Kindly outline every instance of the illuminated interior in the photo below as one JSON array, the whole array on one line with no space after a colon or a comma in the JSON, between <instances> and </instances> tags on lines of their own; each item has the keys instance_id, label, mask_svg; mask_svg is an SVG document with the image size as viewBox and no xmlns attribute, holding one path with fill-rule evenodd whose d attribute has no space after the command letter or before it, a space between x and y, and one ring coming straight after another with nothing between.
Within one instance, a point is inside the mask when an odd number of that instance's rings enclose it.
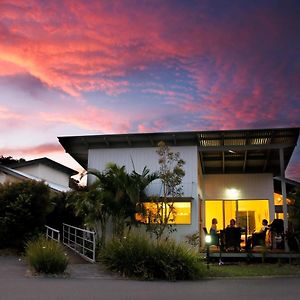
<instances>
[{"instance_id":1,"label":"illuminated interior","mask_svg":"<svg viewBox=\"0 0 300 300\"><path fill-rule=\"evenodd\" d=\"M283 198L281 194L275 193L274 194L274 205L283 205ZM288 206L289 205L293 205L294 203L294 201L288 198L286 198Z\"/></svg>"},{"instance_id":2,"label":"illuminated interior","mask_svg":"<svg viewBox=\"0 0 300 300\"><path fill-rule=\"evenodd\" d=\"M283 208L283 198L281 194L275 193L274 192L274 196L275 214L275 218L282 219L284 219ZM286 197L287 205L293 205L294 203L294 201Z\"/></svg>"},{"instance_id":3,"label":"illuminated interior","mask_svg":"<svg viewBox=\"0 0 300 300\"><path fill-rule=\"evenodd\" d=\"M191 224L191 202L171 202L164 206L162 202L158 203L148 202L143 203L145 210L145 214L137 213L135 219L143 223L154 223L157 215L159 207L163 207L162 214L168 215L170 211L170 207L173 207L169 219L168 224Z\"/></svg>"},{"instance_id":4,"label":"illuminated interior","mask_svg":"<svg viewBox=\"0 0 300 300\"><path fill-rule=\"evenodd\" d=\"M218 221L217 227L219 230L225 228L229 225L230 219L235 219L237 222L237 226L247 229L247 233L250 234L256 230L260 230L263 219L267 219L270 223L269 216L269 200L205 200L205 215L206 213L205 224L206 228L210 229L211 225L211 220L215 217Z\"/></svg>"}]
</instances>

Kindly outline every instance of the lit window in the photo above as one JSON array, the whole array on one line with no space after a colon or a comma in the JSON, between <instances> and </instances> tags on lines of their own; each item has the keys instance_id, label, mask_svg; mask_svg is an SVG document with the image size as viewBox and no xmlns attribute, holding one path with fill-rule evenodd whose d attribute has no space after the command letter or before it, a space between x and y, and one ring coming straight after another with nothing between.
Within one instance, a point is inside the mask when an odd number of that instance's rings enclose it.
<instances>
[{"instance_id":1,"label":"lit window","mask_svg":"<svg viewBox=\"0 0 300 300\"><path fill-rule=\"evenodd\" d=\"M144 213L137 213L135 217L137 221L144 223L153 223L160 222L164 217L168 217L168 224L191 224L191 202L170 202L166 203L160 202L145 202L143 204L145 211Z\"/></svg>"},{"instance_id":2,"label":"lit window","mask_svg":"<svg viewBox=\"0 0 300 300\"><path fill-rule=\"evenodd\" d=\"M283 198L281 194L275 193L274 194L274 205L283 205ZM288 206L289 205L293 205L294 203L294 201L288 198L286 198Z\"/></svg>"}]
</instances>

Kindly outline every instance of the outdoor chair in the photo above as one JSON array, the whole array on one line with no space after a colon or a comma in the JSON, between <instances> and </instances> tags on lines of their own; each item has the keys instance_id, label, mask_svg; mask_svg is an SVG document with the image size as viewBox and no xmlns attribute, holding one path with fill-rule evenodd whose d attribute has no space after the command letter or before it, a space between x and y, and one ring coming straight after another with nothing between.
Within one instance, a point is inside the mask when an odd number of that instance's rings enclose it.
<instances>
[{"instance_id":1,"label":"outdoor chair","mask_svg":"<svg viewBox=\"0 0 300 300\"><path fill-rule=\"evenodd\" d=\"M266 246L266 236L268 229L267 227L263 232L259 232L253 233L252 237L251 238L251 246L252 248L256 246Z\"/></svg>"},{"instance_id":2,"label":"outdoor chair","mask_svg":"<svg viewBox=\"0 0 300 300\"><path fill-rule=\"evenodd\" d=\"M283 220L281 219L274 219L272 223L270 224L271 242L271 248L274 249L284 249L284 229Z\"/></svg>"},{"instance_id":3,"label":"outdoor chair","mask_svg":"<svg viewBox=\"0 0 300 300\"><path fill-rule=\"evenodd\" d=\"M225 250L228 251L231 249L232 249L235 251L240 251L241 235L241 228L239 227L227 227L225 230Z\"/></svg>"}]
</instances>

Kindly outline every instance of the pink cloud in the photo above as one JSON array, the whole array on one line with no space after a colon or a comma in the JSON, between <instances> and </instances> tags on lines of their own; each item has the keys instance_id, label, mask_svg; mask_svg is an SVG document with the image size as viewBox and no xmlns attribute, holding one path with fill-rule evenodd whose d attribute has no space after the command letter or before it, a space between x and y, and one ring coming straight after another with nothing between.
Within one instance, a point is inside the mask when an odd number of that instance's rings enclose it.
<instances>
[{"instance_id":1,"label":"pink cloud","mask_svg":"<svg viewBox=\"0 0 300 300\"><path fill-rule=\"evenodd\" d=\"M19 113L12 110L3 106L0 106L0 133L7 133L7 131L12 129L19 128L19 129L24 126L24 124L28 119L28 117L24 114Z\"/></svg>"},{"instance_id":2,"label":"pink cloud","mask_svg":"<svg viewBox=\"0 0 300 300\"><path fill-rule=\"evenodd\" d=\"M15 64L0 60L0 76L7 76L24 73L27 72L24 69Z\"/></svg>"},{"instance_id":3,"label":"pink cloud","mask_svg":"<svg viewBox=\"0 0 300 300\"><path fill-rule=\"evenodd\" d=\"M0 154L4 156L14 156L23 157L35 155L43 155L51 153L63 152L62 146L57 143L58 144L53 144L47 143L49 144L44 144L36 146L12 148L0 148Z\"/></svg>"},{"instance_id":4,"label":"pink cloud","mask_svg":"<svg viewBox=\"0 0 300 300\"><path fill-rule=\"evenodd\" d=\"M146 122L142 122L138 124L138 132L142 133L153 132L158 132L166 130L169 126L168 122L165 120L161 119L157 119L155 120L148 120L146 124Z\"/></svg>"},{"instance_id":5,"label":"pink cloud","mask_svg":"<svg viewBox=\"0 0 300 300\"><path fill-rule=\"evenodd\" d=\"M13 64L25 70L51 87L58 88L69 94L76 96L85 91L95 91L99 90L114 95L126 92L129 83L125 80L120 80L123 76L135 70L146 70L149 64L160 62L172 58L185 60L195 55L204 55L211 49L218 52L213 44L218 40L225 45L223 34L207 24L195 24L196 16L195 12L186 10L184 14L170 14L170 6L161 2L159 10L144 6L138 6L132 11L129 4L121 1L109 5L98 1L91 1L88 6L85 1L67 1L59 2L51 1L43 5L38 1L27 1L22 3L18 1L10 1L15 5L3 5L2 9L4 18L10 22L10 26L2 30L3 40L8 42L0 43L0 59ZM186 24L184 29L180 24ZM172 30L169 25L172 24Z\"/></svg>"},{"instance_id":6,"label":"pink cloud","mask_svg":"<svg viewBox=\"0 0 300 300\"><path fill-rule=\"evenodd\" d=\"M41 112L39 115L40 119L46 122L61 124L66 124L93 131L102 132L119 132L124 133L129 131L130 127L130 121L126 120L126 116L108 110L95 108L96 107L77 107L77 110L69 110L67 114L65 113L49 113Z\"/></svg>"},{"instance_id":7,"label":"pink cloud","mask_svg":"<svg viewBox=\"0 0 300 300\"><path fill-rule=\"evenodd\" d=\"M5 107L1 106L0 107L0 121L5 121L9 120L10 121L15 121L20 122L26 120L26 116L22 114L13 112L13 111Z\"/></svg>"},{"instance_id":8,"label":"pink cloud","mask_svg":"<svg viewBox=\"0 0 300 300\"><path fill-rule=\"evenodd\" d=\"M132 15L119 3L115 5L116 11L108 11L103 4L96 1L92 5L88 5L84 2L77 1L75 6L72 1L64 1L62 5L55 2L47 2L46 9L37 1L26 1L26 4L13 0L10 5L2 4L2 16L11 23L9 28L3 28L2 35L5 42L0 44L0 59L25 70L50 86L58 88L76 97L83 91L100 90L112 95L126 92L127 81L117 79L126 73L129 68L140 65L145 66L145 62L164 54L169 43L161 39L158 34L161 24L157 22L157 13L149 17L146 12L141 11L141 15ZM145 38L145 32L150 33ZM125 12L120 14L121 10Z\"/></svg>"},{"instance_id":9,"label":"pink cloud","mask_svg":"<svg viewBox=\"0 0 300 300\"><path fill-rule=\"evenodd\" d=\"M113 96L128 92L131 88L130 75L146 71L154 64L175 74L184 71L187 82L195 87L194 96L187 90L171 88L169 83L160 87L149 88L148 84L143 83L142 92L159 96L174 114L183 112L189 115L200 114L203 120L214 122L216 128L250 127L257 120L268 120L274 123L278 120L278 108L288 93L299 94L299 77L300 65L295 61L293 67L295 76L286 77L285 69L287 65L285 60L273 60L272 55L278 45L288 45L295 37L288 35L298 30L283 25L289 20L289 16L277 12L272 8L255 6L249 13L233 6L219 18L206 9L208 4L198 4L194 11L189 5L177 7L169 2L160 2L159 9L153 5L140 5L122 1L105 2L99 1L55 1L12 1L8 4L1 4L3 19L1 29L0 58L7 66L8 74L25 70L48 85L77 97L86 92L100 91ZM131 128L128 118L121 125L118 121L122 116L99 110L90 114L97 117L93 123L84 113L74 112L68 118L59 113L45 116L46 121L56 120L61 123L77 124L81 128L113 131ZM293 112L293 123L297 123L297 113ZM141 128L148 123L141 120ZM134 116L135 120L140 120L138 116ZM119 125L114 124L114 117Z\"/></svg>"}]
</instances>

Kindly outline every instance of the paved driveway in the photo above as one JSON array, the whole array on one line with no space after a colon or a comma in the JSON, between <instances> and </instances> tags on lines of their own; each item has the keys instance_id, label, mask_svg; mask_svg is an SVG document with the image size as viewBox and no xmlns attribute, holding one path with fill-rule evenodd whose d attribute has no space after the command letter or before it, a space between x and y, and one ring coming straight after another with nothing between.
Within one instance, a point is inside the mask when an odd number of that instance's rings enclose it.
<instances>
[{"instance_id":1,"label":"paved driveway","mask_svg":"<svg viewBox=\"0 0 300 300\"><path fill-rule=\"evenodd\" d=\"M96 277L90 274L86 276L81 272L77 270L79 275L66 278L32 277L26 275L27 266L24 262L19 261L15 258L4 258L0 257L0 300L8 300L12 299L19 300L48 300L52 299L77 300L101 299L106 300L142 300L157 300L164 299L179 300L202 299L227 300L240 299L287 300L300 298L300 278L267 278L245 279L215 279L190 282L170 282L156 281L150 282L126 280L112 277L106 273Z\"/></svg>"}]
</instances>

